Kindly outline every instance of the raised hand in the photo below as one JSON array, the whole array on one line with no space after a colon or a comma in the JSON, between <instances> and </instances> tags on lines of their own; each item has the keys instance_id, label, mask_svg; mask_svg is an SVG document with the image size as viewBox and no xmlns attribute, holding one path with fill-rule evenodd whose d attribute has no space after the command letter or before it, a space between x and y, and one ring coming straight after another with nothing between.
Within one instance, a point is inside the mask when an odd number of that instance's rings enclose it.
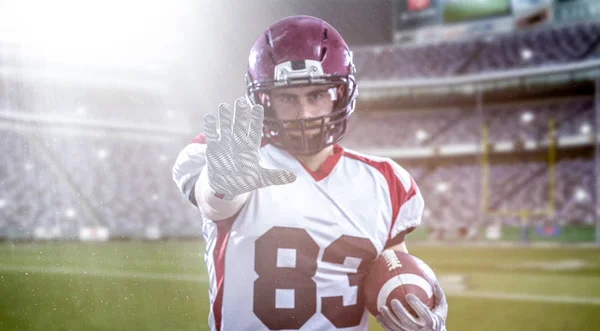
<instances>
[{"instance_id":1,"label":"raised hand","mask_svg":"<svg viewBox=\"0 0 600 331\"><path fill-rule=\"evenodd\" d=\"M253 191L267 186L288 184L295 181L296 176L293 172L286 170L269 169L263 168L259 165L258 151L261 143L263 126L264 110L261 105L251 106L244 97L236 99L234 113L228 104L224 103L219 105L218 119L211 113L204 116L204 128L207 146L206 153L209 184L217 196L230 201L234 196Z\"/></svg>"}]
</instances>

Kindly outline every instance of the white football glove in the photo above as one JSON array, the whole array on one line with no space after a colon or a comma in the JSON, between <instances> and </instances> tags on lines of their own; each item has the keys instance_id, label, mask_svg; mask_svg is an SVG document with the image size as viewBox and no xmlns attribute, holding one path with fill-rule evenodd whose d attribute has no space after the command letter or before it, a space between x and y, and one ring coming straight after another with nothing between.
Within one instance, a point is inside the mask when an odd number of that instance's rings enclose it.
<instances>
[{"instance_id":1,"label":"white football glove","mask_svg":"<svg viewBox=\"0 0 600 331\"><path fill-rule=\"evenodd\" d=\"M235 112L231 112L231 107L225 103L219 104L219 122L211 112L204 117L204 127L206 142L206 154L209 185L217 196L223 199L230 200L235 196L268 186L288 184L295 181L296 176L293 172L286 170L263 169L259 164L258 150L261 143L263 126L264 110L261 105L251 106L244 97L237 99L235 103Z\"/></svg>"},{"instance_id":2,"label":"white football glove","mask_svg":"<svg viewBox=\"0 0 600 331\"><path fill-rule=\"evenodd\" d=\"M409 293L407 296L407 301L417 314L419 318L416 318L403 306L399 300L395 299L391 300L391 310L386 306L381 307L379 311L380 315L376 316L377 322L388 331L446 331L446 321L448 310L448 306L444 293L438 281L434 287L435 305L432 311L414 295Z\"/></svg>"}]
</instances>

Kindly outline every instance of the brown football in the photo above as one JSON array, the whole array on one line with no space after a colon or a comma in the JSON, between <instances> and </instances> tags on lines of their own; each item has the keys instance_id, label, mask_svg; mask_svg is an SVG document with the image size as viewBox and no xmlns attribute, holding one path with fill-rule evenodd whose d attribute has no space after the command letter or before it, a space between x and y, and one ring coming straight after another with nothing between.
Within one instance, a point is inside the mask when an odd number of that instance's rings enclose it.
<instances>
[{"instance_id":1,"label":"brown football","mask_svg":"<svg viewBox=\"0 0 600 331\"><path fill-rule=\"evenodd\" d=\"M365 304L370 313L374 315L378 315L379 308L386 304L391 309L391 299L398 299L407 309L411 313L416 316L415 313L406 300L406 295L410 293L414 294L426 305L431 309L434 305L433 286L437 280L431 268L421 260L407 253L386 249L371 265L369 271L364 281L364 286Z\"/></svg>"}]
</instances>

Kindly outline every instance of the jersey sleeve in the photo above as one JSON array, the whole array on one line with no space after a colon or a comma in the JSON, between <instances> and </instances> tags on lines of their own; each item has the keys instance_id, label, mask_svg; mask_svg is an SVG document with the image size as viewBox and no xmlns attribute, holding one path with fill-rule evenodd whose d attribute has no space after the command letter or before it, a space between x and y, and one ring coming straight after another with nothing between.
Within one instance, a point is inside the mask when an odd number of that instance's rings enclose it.
<instances>
[{"instance_id":1,"label":"jersey sleeve","mask_svg":"<svg viewBox=\"0 0 600 331\"><path fill-rule=\"evenodd\" d=\"M389 160L395 179L390 188L390 194L392 206L392 219L387 246L392 246L403 242L405 235L413 231L416 227L420 225L424 208L424 199L413 177L402 167L392 160Z\"/></svg>"},{"instance_id":2,"label":"jersey sleeve","mask_svg":"<svg viewBox=\"0 0 600 331\"><path fill-rule=\"evenodd\" d=\"M200 134L181 150L172 168L172 177L177 186L190 202L197 206L194 190L196 181L197 181L202 170L206 163L206 147L204 134Z\"/></svg>"}]
</instances>

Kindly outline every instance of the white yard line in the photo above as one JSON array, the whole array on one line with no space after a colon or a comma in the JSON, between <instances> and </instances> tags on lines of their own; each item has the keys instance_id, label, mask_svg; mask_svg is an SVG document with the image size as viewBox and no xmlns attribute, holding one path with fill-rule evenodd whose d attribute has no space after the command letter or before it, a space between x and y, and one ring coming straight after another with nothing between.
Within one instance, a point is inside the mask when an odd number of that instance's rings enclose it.
<instances>
[{"instance_id":1,"label":"white yard line","mask_svg":"<svg viewBox=\"0 0 600 331\"><path fill-rule=\"evenodd\" d=\"M0 273L8 273L43 274L66 275L72 275L96 277L109 277L135 279L144 279L174 281L189 281L203 283L209 282L207 277L190 274L174 274L143 272L121 271L106 271L95 269L71 268L48 266L50 267L34 266L12 265L0 265ZM600 298L571 297L567 296L554 296L538 295L476 291L464 291L450 288L446 291L447 297L477 298L498 300L513 301L541 302L546 303L565 303L591 305L600 305Z\"/></svg>"},{"instance_id":2,"label":"white yard line","mask_svg":"<svg viewBox=\"0 0 600 331\"><path fill-rule=\"evenodd\" d=\"M533 242L525 244L511 241L493 241L471 242L453 242L435 241L421 240L419 241L410 241L410 245L424 247L446 247L444 248L452 247L475 248L497 248L520 249L537 249L560 248L578 248L592 249L596 250L600 247L600 243L591 242L577 243L544 242Z\"/></svg>"},{"instance_id":3,"label":"white yard line","mask_svg":"<svg viewBox=\"0 0 600 331\"><path fill-rule=\"evenodd\" d=\"M0 273L5 272L33 274L75 275L82 276L99 277L141 279L177 281L209 282L207 276L200 276L192 274L173 274L146 272L124 271L111 271L95 269L73 268L50 266L46 267L40 266L6 265L0 265Z\"/></svg>"},{"instance_id":4,"label":"white yard line","mask_svg":"<svg viewBox=\"0 0 600 331\"><path fill-rule=\"evenodd\" d=\"M565 296L549 296L522 294L475 291L463 291L465 292L457 291L455 292L451 291L447 291L446 294L449 297L457 297L476 298L500 300L513 301L544 302L542 303L568 303L575 304L596 305L600 305L600 298L571 297Z\"/></svg>"}]
</instances>

